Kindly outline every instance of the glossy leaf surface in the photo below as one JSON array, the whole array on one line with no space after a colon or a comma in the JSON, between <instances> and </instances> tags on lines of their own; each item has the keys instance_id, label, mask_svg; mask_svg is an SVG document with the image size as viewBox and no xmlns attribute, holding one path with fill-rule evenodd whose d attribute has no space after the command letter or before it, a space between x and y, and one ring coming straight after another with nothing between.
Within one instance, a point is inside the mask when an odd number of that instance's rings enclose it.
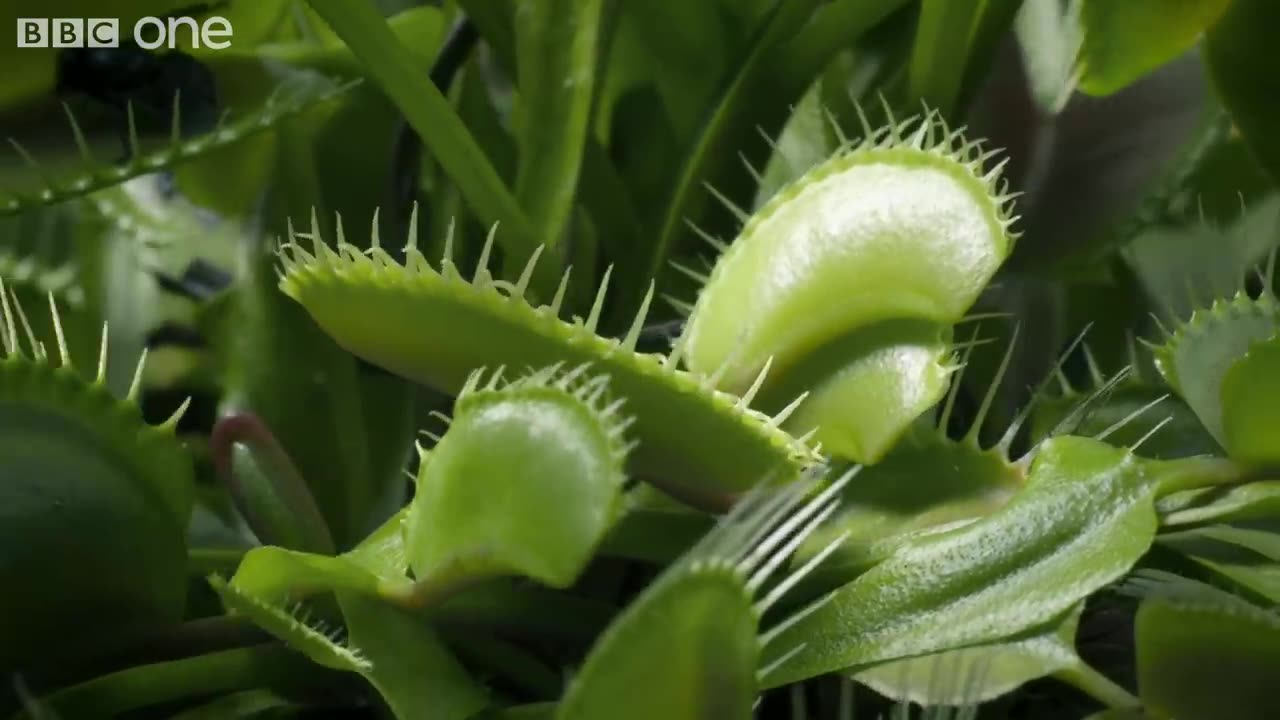
<instances>
[{"instance_id":1,"label":"glossy leaf surface","mask_svg":"<svg viewBox=\"0 0 1280 720\"><path fill-rule=\"evenodd\" d=\"M806 646L765 680L770 687L826 672L999 640L1048 622L1097 589L1121 577L1147 549L1155 536L1154 487L1141 462L1126 452L1086 438L1064 437L1047 441L1036 456L1026 488L1000 510L972 524L910 544L836 592L831 600L789 630L783 637Z\"/></svg>"}]
</instances>

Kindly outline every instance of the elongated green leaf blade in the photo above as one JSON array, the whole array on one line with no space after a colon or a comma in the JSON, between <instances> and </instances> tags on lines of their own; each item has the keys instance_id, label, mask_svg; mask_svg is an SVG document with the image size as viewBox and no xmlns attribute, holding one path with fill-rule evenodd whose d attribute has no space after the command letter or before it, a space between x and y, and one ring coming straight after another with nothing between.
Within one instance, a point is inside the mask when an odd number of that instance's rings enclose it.
<instances>
[{"instance_id":1,"label":"elongated green leaf blade","mask_svg":"<svg viewBox=\"0 0 1280 720\"><path fill-rule=\"evenodd\" d=\"M1084 36L1080 62L1082 71L1080 86L1085 92L1095 95L1105 95L1118 91L1192 47L1230 4L1230 0L1125 0L1119 3L1112 0L1083 0L1081 14Z\"/></svg>"},{"instance_id":2,"label":"elongated green leaf blade","mask_svg":"<svg viewBox=\"0 0 1280 720\"><path fill-rule=\"evenodd\" d=\"M1099 588L1123 576L1151 545L1155 533L1154 488L1145 477L1141 462L1123 450L1084 438L1062 437L1045 442L1038 454L1027 487L998 512L957 530L932 536L907 547L834 593L830 600L789 630L774 645L783 650L804 646L764 680L768 686L776 686L827 672L999 640L1050 621Z\"/></svg>"}]
</instances>

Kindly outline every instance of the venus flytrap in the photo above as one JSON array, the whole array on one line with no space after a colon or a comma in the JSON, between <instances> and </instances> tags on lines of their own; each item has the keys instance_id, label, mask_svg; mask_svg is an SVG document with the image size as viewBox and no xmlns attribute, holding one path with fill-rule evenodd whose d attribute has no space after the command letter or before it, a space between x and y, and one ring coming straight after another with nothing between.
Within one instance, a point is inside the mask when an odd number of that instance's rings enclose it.
<instances>
[{"instance_id":1,"label":"venus flytrap","mask_svg":"<svg viewBox=\"0 0 1280 720\"><path fill-rule=\"evenodd\" d=\"M1229 136L1236 118L1220 112L1131 220L1059 249L1050 232L1074 112L1062 114L1053 139L1004 137L1031 237L1019 241L1004 161L949 120L992 115L967 103L988 54L1018 2L876 1L735 2L724 12L653 0L643 10L595 0L547 10L468 0L383 16L373 5L314 0L292 9L272 0L199 10L234 13L247 38L225 54L195 54L243 119L194 138L178 112L159 150L142 122L127 122L129 159L103 164L110 143L77 108L63 142L54 123L15 149L30 164L0 178L0 213L26 212L0 242L0 266L30 294L84 303L90 340L107 315L118 338L103 354L131 354L149 332L161 365L120 401L67 365L85 335L57 315L44 327L0 294L0 516L0 579L9 589L0 626L0 676L21 662L12 693L0 687L0 715L27 691L60 714L233 715L327 713L412 720L850 718L853 697L886 696L903 719L925 702L924 717L978 717L977 702L1014 695L999 711L1035 716L1049 677L1082 691L1115 718L1135 714L1136 698L1086 663L1098 596L1135 569L1163 562L1259 601L1280 598L1280 542L1257 521L1280 518L1275 426L1280 306L1271 273L1212 305L1170 303L1168 247L1107 258L1084 280L1052 274L1062 260L1108 252L1154 222L1178 233L1194 193L1204 192L1216 218L1240 174ZM1225 672L1207 676L1264 709L1273 634L1257 611L1181 590L1145 600L1137 629L1142 699L1150 716L1203 717L1194 666L1171 656L1206 652ZM1155 304L1200 308L1156 347L1160 378L1131 350L1128 367L1108 376L1067 332L1107 301L1081 297L1102 282L1130 304L1090 340L1109 364ZM979 303L998 315L1051 316L1018 350L980 358ZM330 108L326 81L280 104L259 102L280 69L374 79ZM847 114L880 92L887 126L863 124L854 143L820 119L824 102ZM232 262L215 288L197 288L124 257L141 248L143 265ZM44 217L82 218L93 209L71 249L29 229ZM744 143L757 128L778 128L805 87L808 117L792 108L787 138ZM680 240L687 222L720 256L702 267ZM193 393L179 448L168 424L147 426ZM127 120L167 90L126 74L150 92L116 104ZM694 82L649 56L709 59ZM815 148L789 184L780 168L793 141ZM923 94L947 114L894 120ZM1215 291L1220 268L1189 243L1179 262L1205 265ZM980 18L975 37L949 36L946 18ZM188 605L182 589L213 567L218 575ZM1086 180L1111 194L1116 178L1090 167ZM367 235L321 218L373 219ZM840 674L838 703L817 675ZM669 264L695 281L689 286L656 271ZM273 253L258 230L288 235ZM1272 191L1249 177L1249 202ZM411 457L415 429L433 439ZM1057 368L1023 398L1060 350Z\"/></svg>"},{"instance_id":2,"label":"venus flytrap","mask_svg":"<svg viewBox=\"0 0 1280 720\"><path fill-rule=\"evenodd\" d=\"M474 372L458 398L457 411L432 451L423 451L414 500L351 551L335 557L275 546L250 550L233 579L233 587L260 599L278 601L332 591L377 597L386 602L414 608L436 602L464 586L498 575L523 575L559 588L573 583L623 509L623 466L629 446L622 402L607 401L608 377L591 374L586 365L567 370L555 365L506 382L502 370ZM517 508L525 521L511 522ZM559 517L552 527L542 520Z\"/></svg>"},{"instance_id":3,"label":"venus flytrap","mask_svg":"<svg viewBox=\"0 0 1280 720\"><path fill-rule=\"evenodd\" d=\"M496 575L523 575L554 587L566 587L575 581L622 510L623 468L629 448L625 402L607 400L608 376L590 374L590 365L563 370L559 365L538 370L510 382L503 381L503 370L473 372L458 397L449 429L429 453L423 452L415 493L404 522L404 544L416 581L416 593L428 595Z\"/></svg>"},{"instance_id":4,"label":"venus flytrap","mask_svg":"<svg viewBox=\"0 0 1280 720\"><path fill-rule=\"evenodd\" d=\"M248 554L230 583L215 575L208 580L229 611L242 616L324 667L360 674L379 693L398 719L458 720L472 716L488 703L487 691L468 676L425 621L405 599L412 595L401 531L403 513L391 519L350 552L334 557L297 552L275 547L259 547ZM309 595L334 593L342 619L313 617L306 604Z\"/></svg>"},{"instance_id":5,"label":"venus flytrap","mask_svg":"<svg viewBox=\"0 0 1280 720\"><path fill-rule=\"evenodd\" d=\"M1161 343L1152 345L1156 366L1170 387L1186 400L1211 435L1224 446L1228 443L1224 427L1222 394L1224 378L1236 362L1246 354L1255 343L1266 341L1280 333L1280 303L1272 291L1276 256L1274 250L1265 272L1261 273L1263 284L1261 293L1255 299L1244 291L1243 284L1233 297L1215 299L1210 306L1197 309L1187 321L1167 331Z\"/></svg>"},{"instance_id":6,"label":"venus flytrap","mask_svg":"<svg viewBox=\"0 0 1280 720\"><path fill-rule=\"evenodd\" d=\"M857 671L886 661L997 641L1045 624L1102 587L1124 576L1151 545L1158 527L1156 499L1175 492L1242 482L1248 477L1227 461L1203 458L1164 461L1142 460L1131 451L1088 438L1064 436L1043 441L1030 467L1026 486L999 510L972 523L911 542L850 583L834 591L828 601L790 630L793 639L806 638L806 649L781 664L765 682L771 687L835 669Z\"/></svg>"},{"instance_id":7,"label":"venus flytrap","mask_svg":"<svg viewBox=\"0 0 1280 720\"><path fill-rule=\"evenodd\" d=\"M208 577L209 586L216 592L229 613L244 617L320 665L339 670L362 672L372 669L372 664L356 649L346 644L342 627L333 626L321 619L312 618L309 611L297 602L288 605L267 600L247 592L217 575Z\"/></svg>"},{"instance_id":8,"label":"venus flytrap","mask_svg":"<svg viewBox=\"0 0 1280 720\"><path fill-rule=\"evenodd\" d=\"M1014 216L1000 166L984 167L994 156L931 113L875 130L865 126L863 136L779 191L753 215L741 214L745 226L705 280L682 339L688 365L694 372L715 373L718 387L734 393L758 388L765 407L788 405L796 399L795 387L811 390L787 426L802 432L813 428L826 449L848 459L872 463L882 458L909 424L944 395L950 370L950 326L960 321L1012 249ZM756 380L768 368L761 388Z\"/></svg>"},{"instance_id":9,"label":"venus flytrap","mask_svg":"<svg viewBox=\"0 0 1280 720\"><path fill-rule=\"evenodd\" d=\"M185 606L186 528L194 499L191 459L173 436L181 412L159 427L146 424L137 403L138 381L125 399L114 397L106 387L106 328L95 374L84 375L67 349L58 309L51 294L48 301L57 344L50 350L32 334L30 320L9 289L0 280L0 474L5 486L6 521L0 524L0 584L8 588L0 615L0 667L17 667L44 659L53 647L67 643L82 650L103 634L102 622L176 621Z\"/></svg>"},{"instance_id":10,"label":"venus flytrap","mask_svg":"<svg viewBox=\"0 0 1280 720\"><path fill-rule=\"evenodd\" d=\"M1076 398L1073 409L1064 413L1053 430L1015 457L1013 447L1023 428L1046 398L1048 388L1067 358L1083 343L1084 332L1062 352L1056 367L1033 391L1029 400L988 448L979 441L989 422L987 417L1018 343L1017 328L965 432L956 439L949 434L955 407L981 327L977 326L961 354L958 371L951 377L950 389L935 418L920 418L883 460L862 470L859 481L844 490L839 514L796 553L802 561L837 532L849 535L834 556L813 574L810 587L827 589L846 583L908 545L979 520L1000 510L1026 485L1030 467L1045 438L1073 432L1092 407L1113 391L1125 374L1103 381L1091 392ZM1136 419L1130 416L1108 432Z\"/></svg>"},{"instance_id":11,"label":"venus flytrap","mask_svg":"<svg viewBox=\"0 0 1280 720\"><path fill-rule=\"evenodd\" d=\"M349 351L399 374L453 395L460 391L473 371L481 366L534 367L592 364L593 372L608 375L611 394L626 401L638 444L629 457L628 470L681 499L704 508L723 509L749 488L747 479L776 468L779 483L795 478L818 457L808 445L779 428L789 411L770 417L750 409L752 393L739 396L715 390L715 377L681 371L682 344L667 355L634 353L647 312L647 301L621 340L595 334L609 284L607 272L587 318L565 322L559 316L568 277L567 273L550 305L534 306L524 296L538 257L534 256L516 284L495 280L488 268L495 234L491 232L472 279L465 278L452 259L452 236L446 239L446 252L435 269L412 242L418 234L413 220L404 264L394 261L381 246L375 223L370 250L362 252L346 242L340 229L335 247L327 244L314 225L310 234L292 233L281 251L283 266L281 289L301 304L327 333ZM432 327L430 332L405 331L415 327Z\"/></svg>"}]
</instances>

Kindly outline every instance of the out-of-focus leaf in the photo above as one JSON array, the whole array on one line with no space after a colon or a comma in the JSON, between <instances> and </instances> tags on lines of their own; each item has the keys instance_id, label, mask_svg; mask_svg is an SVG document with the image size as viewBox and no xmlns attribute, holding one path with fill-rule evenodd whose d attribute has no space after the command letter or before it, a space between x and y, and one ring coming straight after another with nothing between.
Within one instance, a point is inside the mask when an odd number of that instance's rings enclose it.
<instances>
[{"instance_id":1,"label":"out-of-focus leaf","mask_svg":"<svg viewBox=\"0 0 1280 720\"><path fill-rule=\"evenodd\" d=\"M908 81L912 95L925 101L929 107L939 109L946 117L952 114L962 91L967 67L975 60L981 61L993 48L984 46L1003 36L1003 28L993 27L1011 19L1021 0L923 0L915 42L908 72Z\"/></svg>"},{"instance_id":2,"label":"out-of-focus leaf","mask_svg":"<svg viewBox=\"0 0 1280 720\"><path fill-rule=\"evenodd\" d=\"M1280 604L1280 537L1272 532L1227 526L1217 525L1162 535L1159 541L1162 545L1173 548L1210 573L1268 602Z\"/></svg>"},{"instance_id":3,"label":"out-of-focus leaf","mask_svg":"<svg viewBox=\"0 0 1280 720\"><path fill-rule=\"evenodd\" d=\"M273 256L258 244L262 241L250 231L241 240L241 276L233 292L217 298L204 312L203 323L214 347L224 391L222 412L250 411L261 417L291 457L310 488L340 550L351 547L404 502L405 485L401 472L411 450L413 439L413 397L398 378L362 366L325 336L297 307L274 288ZM297 367L310 368L306 374L297 373Z\"/></svg>"},{"instance_id":4,"label":"out-of-focus leaf","mask_svg":"<svg viewBox=\"0 0 1280 720\"><path fill-rule=\"evenodd\" d=\"M1075 65L1082 40L1082 30L1078 18L1079 0L1024 0L1015 21L1015 29L1032 96L1041 110L1052 114L1058 112L1068 101L1076 83Z\"/></svg>"},{"instance_id":5,"label":"out-of-focus leaf","mask_svg":"<svg viewBox=\"0 0 1280 720\"><path fill-rule=\"evenodd\" d=\"M229 718L246 719L276 717L278 712L292 707L292 703L268 691L250 690L227 695L200 706L173 716L170 720L225 720Z\"/></svg>"},{"instance_id":6,"label":"out-of-focus leaf","mask_svg":"<svg viewBox=\"0 0 1280 720\"><path fill-rule=\"evenodd\" d=\"M1024 236L1009 261L1013 269L1083 274L1091 270L1105 250L1133 236L1125 220L1149 224L1148 215L1162 214L1169 198L1186 185L1208 148L1223 136L1219 110L1210 102L1211 93L1198 57L1188 54L1148 75L1122 91L1101 99L1076 92L1051 122L1039 118L1030 98L1019 89L1017 72L997 67L978 133L996 146L1010 148L1013 185L1026 193L1018 202ZM1135 116L1146 119L1140 124L1127 121Z\"/></svg>"},{"instance_id":7,"label":"out-of-focus leaf","mask_svg":"<svg viewBox=\"0 0 1280 720\"><path fill-rule=\"evenodd\" d=\"M1080 88L1093 95L1107 95L1122 89L1141 77L1170 61L1194 45L1202 35L1223 13L1230 4L1229 0L1089 0L1082 0L1081 17L1084 33L1080 62L1082 72Z\"/></svg>"},{"instance_id":8,"label":"out-of-focus leaf","mask_svg":"<svg viewBox=\"0 0 1280 720\"><path fill-rule=\"evenodd\" d=\"M1175 321L1187 318L1195 310L1207 306L1215 299L1232 295L1253 267L1264 258L1274 241L1273 232L1280 220L1280 196L1261 198L1246 209L1245 213L1229 226L1221 228L1211 224L1165 225L1153 227L1134 238L1123 251L1124 256L1153 305L1163 318Z\"/></svg>"},{"instance_id":9,"label":"out-of-focus leaf","mask_svg":"<svg viewBox=\"0 0 1280 720\"><path fill-rule=\"evenodd\" d=\"M496 237L519 268L541 242L527 217L484 153L443 95L372 6L346 3L336 0L309 0L310 4L363 62L370 75L405 114L406 120L421 136L425 145L459 188L463 197L486 224L501 223L504 230ZM550 294L556 279L555 262L541 262L535 271L534 286Z\"/></svg>"},{"instance_id":10,"label":"out-of-focus leaf","mask_svg":"<svg viewBox=\"0 0 1280 720\"><path fill-rule=\"evenodd\" d=\"M1180 492L1161 499L1158 506L1163 526L1200 524L1211 522L1233 522L1251 520L1280 518L1280 480L1264 480L1226 489L1217 488Z\"/></svg>"},{"instance_id":11,"label":"out-of-focus leaf","mask_svg":"<svg viewBox=\"0 0 1280 720\"><path fill-rule=\"evenodd\" d=\"M784 186L797 179L806 171L827 158L837 149L839 142L834 129L825 115L822 100L823 84L819 82L814 84L799 102L776 141L776 148L765 167L763 175L756 192L753 208L758 208Z\"/></svg>"},{"instance_id":12,"label":"out-of-focus leaf","mask_svg":"<svg viewBox=\"0 0 1280 720\"><path fill-rule=\"evenodd\" d=\"M620 313L630 314L638 307L650 280L659 277L682 239L693 237L688 223L695 223L714 236L736 222L729 211L716 215L714 199L705 189L708 183L733 201L749 205L752 189L750 176L742 172L739 154L758 164L769 148L766 143L751 143L762 129L767 134L775 134L785 121L787 106L799 99L833 56L903 4L902 0L878 0L869 3L844 0L824 6L812 0L776 4L716 100L673 185L657 228L657 239L639 248L628 263L636 270L620 291ZM800 28L821 33L831 42L812 42ZM790 44L804 46L799 53L789 52Z\"/></svg>"},{"instance_id":13,"label":"out-of-focus leaf","mask_svg":"<svg viewBox=\"0 0 1280 720\"><path fill-rule=\"evenodd\" d=\"M1122 382L1119 386L1091 404L1073 433L1092 437L1111 429L1106 441L1116 446L1128 446L1144 457L1168 459L1220 452L1217 442L1207 433L1197 417L1182 399L1169 395L1167 388L1140 382ZM1044 438L1081 405L1087 396L1073 394L1063 397L1044 398L1037 402L1032 414L1032 437ZM1128 418L1124 425L1115 426Z\"/></svg>"},{"instance_id":14,"label":"out-of-focus leaf","mask_svg":"<svg viewBox=\"0 0 1280 720\"><path fill-rule=\"evenodd\" d=\"M1211 306L1199 309L1154 350L1156 365L1168 384L1184 399L1214 438L1225 445L1223 389L1225 377L1231 369L1256 343L1270 339L1280 331L1280 303L1268 292L1255 300L1242 291L1233 296L1214 301Z\"/></svg>"},{"instance_id":15,"label":"out-of-focus leaf","mask_svg":"<svg viewBox=\"0 0 1280 720\"><path fill-rule=\"evenodd\" d=\"M1274 130L1280 121L1280 56L1275 53L1273 28L1280 26L1280 5L1270 0L1233 0L1217 24L1209 31L1205 45L1207 62L1214 83L1224 103L1231 112L1237 128L1260 162L1270 173L1273 180L1280 181L1280 138ZM1222 0L1213 1L1222 5Z\"/></svg>"},{"instance_id":16,"label":"out-of-focus leaf","mask_svg":"<svg viewBox=\"0 0 1280 720\"><path fill-rule=\"evenodd\" d=\"M297 691L314 692L333 682L333 675L310 663L303 657L285 648L271 645L232 649L170 661L138 665L62 689L38 700L35 708L16 714L14 720L41 720L53 712L56 717L120 717L135 711L185 700L194 697L273 686Z\"/></svg>"},{"instance_id":17,"label":"out-of-focus leaf","mask_svg":"<svg viewBox=\"0 0 1280 720\"><path fill-rule=\"evenodd\" d=\"M558 245L567 231L575 199L595 89L598 47L601 32L603 0L558 0L554 2L517 3L515 11L518 87L517 135L520 148L520 162L515 191L539 238L551 249ZM522 266L524 258L515 258Z\"/></svg>"},{"instance_id":18,"label":"out-of-focus leaf","mask_svg":"<svg viewBox=\"0 0 1280 720\"><path fill-rule=\"evenodd\" d=\"M1185 588L1170 588L1154 594L1142 603L1134 620L1139 690L1145 705L1160 716L1189 720L1209 720L1222 717L1223 708L1230 708L1231 717L1246 720L1280 717L1280 696L1275 693L1274 679L1280 675L1280 620L1273 611L1263 610L1223 591L1181 580Z\"/></svg>"}]
</instances>

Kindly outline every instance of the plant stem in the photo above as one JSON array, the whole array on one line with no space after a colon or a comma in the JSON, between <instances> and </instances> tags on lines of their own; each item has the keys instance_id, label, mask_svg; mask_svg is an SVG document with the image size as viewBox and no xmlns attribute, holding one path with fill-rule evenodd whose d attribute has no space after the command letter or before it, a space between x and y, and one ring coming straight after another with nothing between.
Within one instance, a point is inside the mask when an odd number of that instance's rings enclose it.
<instances>
[{"instance_id":1,"label":"plant stem","mask_svg":"<svg viewBox=\"0 0 1280 720\"><path fill-rule=\"evenodd\" d=\"M1109 679L1084 662L1080 662L1054 674L1057 678L1081 690L1111 708L1122 708L1137 707L1141 705L1140 700L1125 689Z\"/></svg>"},{"instance_id":2,"label":"plant stem","mask_svg":"<svg viewBox=\"0 0 1280 720\"><path fill-rule=\"evenodd\" d=\"M1158 485L1160 497L1184 491L1245 484L1261 480L1274 479L1274 470L1269 471L1241 465L1228 459L1218 458L1192 457L1183 459L1165 461L1159 464L1156 481Z\"/></svg>"}]
</instances>

